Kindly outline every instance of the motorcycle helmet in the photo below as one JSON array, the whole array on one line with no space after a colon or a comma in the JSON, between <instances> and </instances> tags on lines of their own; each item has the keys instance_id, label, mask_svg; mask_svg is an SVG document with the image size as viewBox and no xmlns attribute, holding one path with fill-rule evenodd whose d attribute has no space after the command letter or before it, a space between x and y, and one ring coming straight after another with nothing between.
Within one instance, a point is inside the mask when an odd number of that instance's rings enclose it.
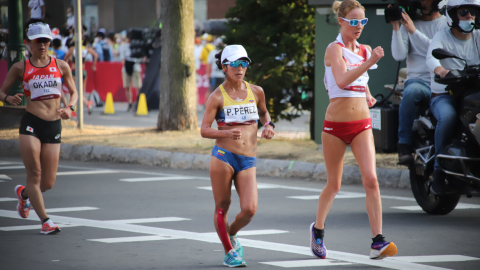
<instances>
[{"instance_id":1,"label":"motorcycle helmet","mask_svg":"<svg viewBox=\"0 0 480 270\"><path fill-rule=\"evenodd\" d=\"M474 27L470 31L466 31L460 27L459 22L460 21L457 15L457 9L462 6L467 7L474 7L480 10L480 0L442 0L438 5L439 9L446 8L446 12L445 14L447 19L447 23L450 27L455 28L464 33L469 33L473 31L473 29L480 29L480 16L475 16Z\"/></svg>"}]
</instances>

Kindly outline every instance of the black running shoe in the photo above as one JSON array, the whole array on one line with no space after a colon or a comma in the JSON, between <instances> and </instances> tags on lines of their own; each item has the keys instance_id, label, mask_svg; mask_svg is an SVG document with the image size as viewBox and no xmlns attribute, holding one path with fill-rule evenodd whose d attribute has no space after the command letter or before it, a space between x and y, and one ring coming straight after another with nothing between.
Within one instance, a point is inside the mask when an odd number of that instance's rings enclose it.
<instances>
[{"instance_id":1,"label":"black running shoe","mask_svg":"<svg viewBox=\"0 0 480 270\"><path fill-rule=\"evenodd\" d=\"M402 144L398 143L397 145L398 155L399 162L398 163L399 165L403 165L407 166L414 163L414 159L413 155L414 151L412 146L406 144Z\"/></svg>"}]
</instances>

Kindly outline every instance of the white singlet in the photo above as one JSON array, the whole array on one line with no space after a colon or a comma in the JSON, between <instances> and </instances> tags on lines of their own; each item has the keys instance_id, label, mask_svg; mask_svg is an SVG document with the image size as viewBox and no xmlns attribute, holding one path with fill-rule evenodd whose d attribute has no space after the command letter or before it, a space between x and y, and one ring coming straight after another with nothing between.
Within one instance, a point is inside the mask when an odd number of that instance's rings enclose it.
<instances>
[{"instance_id":1,"label":"white singlet","mask_svg":"<svg viewBox=\"0 0 480 270\"><path fill-rule=\"evenodd\" d=\"M340 89L336 83L335 79L333 75L331 65L330 67L325 65L325 70L324 83L330 99L340 97L366 97L365 93L367 86L369 78L367 71L344 89ZM370 51L356 41L356 45L360 50L359 54L354 53L345 47L340 33L334 43L339 44L342 48L343 57L346 65L347 71L349 71L356 68L365 62L371 55ZM376 64L369 68L372 69L376 69L377 65Z\"/></svg>"}]
</instances>

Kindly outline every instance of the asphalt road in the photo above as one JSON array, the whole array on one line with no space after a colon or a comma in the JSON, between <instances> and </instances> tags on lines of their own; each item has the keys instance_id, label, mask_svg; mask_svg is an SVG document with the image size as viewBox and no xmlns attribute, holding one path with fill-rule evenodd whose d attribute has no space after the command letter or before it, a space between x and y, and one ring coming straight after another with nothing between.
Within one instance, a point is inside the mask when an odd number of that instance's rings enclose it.
<instances>
[{"instance_id":1,"label":"asphalt road","mask_svg":"<svg viewBox=\"0 0 480 270\"><path fill-rule=\"evenodd\" d=\"M44 194L47 211L52 219L62 228L62 232L55 235L41 235L39 219L32 209L29 219L22 219L17 215L14 186L25 183L25 171L19 158L0 157L0 270L37 269L223 269L223 249L215 233L213 223L214 205L207 171L177 170L127 164L71 162L61 161L55 187ZM361 186L343 186L334 203L326 222L325 242L330 252L326 260L314 259L309 250L309 225L315 218L318 195L324 183L304 180L258 177L259 207L253 220L239 235L239 239L244 247L246 260L250 269L401 269L480 269L480 229L480 199L462 198L459 208L445 216L431 216L419 210L409 190L382 189L384 233L388 240L395 242L399 250L398 256L380 261L368 260L371 237L365 206L364 192ZM239 210L237 193L232 193L232 204L229 215L231 221Z\"/></svg>"}]
</instances>

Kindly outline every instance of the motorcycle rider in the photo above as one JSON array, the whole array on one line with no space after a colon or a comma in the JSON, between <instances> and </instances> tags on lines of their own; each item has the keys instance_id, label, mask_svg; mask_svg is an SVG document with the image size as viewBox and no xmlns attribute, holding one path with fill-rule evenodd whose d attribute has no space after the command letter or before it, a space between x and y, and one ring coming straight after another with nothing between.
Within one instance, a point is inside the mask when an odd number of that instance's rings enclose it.
<instances>
[{"instance_id":1,"label":"motorcycle rider","mask_svg":"<svg viewBox=\"0 0 480 270\"><path fill-rule=\"evenodd\" d=\"M397 61L403 61L406 57L407 73L407 79L404 85L403 97L399 107L399 118L398 141L397 148L398 152L399 164L406 165L413 163L412 130L417 105L422 101L428 101L431 95L430 86L430 81L431 77L426 64L426 59L427 49L434 35L439 31L448 27L445 16L440 15L438 5L441 0L425 0L420 1L421 7L421 15L418 19L413 21L406 12L402 12L402 19L399 21L390 21L393 27L391 47L393 58Z\"/></svg>"},{"instance_id":2,"label":"motorcycle rider","mask_svg":"<svg viewBox=\"0 0 480 270\"><path fill-rule=\"evenodd\" d=\"M463 70L465 65L464 61L452 58L448 58L440 61L433 57L432 50L439 48L448 51L465 60L468 65L476 65L480 64L480 30L473 30L480 27L479 15L480 9L480 0L449 0L446 6L446 16L447 22L450 28L436 33L429 46L427 56L427 65L432 73L431 82L431 90L432 94L430 103L430 107L433 114L438 121L435 130L435 157L440 154L451 141L455 127L458 122L457 114L454 106L453 99L445 89L445 85L439 84L434 81L435 74L443 78L447 75L450 70ZM445 174L440 168L436 158L435 159L433 178L431 192L436 195L448 194L445 182Z\"/></svg>"}]
</instances>

